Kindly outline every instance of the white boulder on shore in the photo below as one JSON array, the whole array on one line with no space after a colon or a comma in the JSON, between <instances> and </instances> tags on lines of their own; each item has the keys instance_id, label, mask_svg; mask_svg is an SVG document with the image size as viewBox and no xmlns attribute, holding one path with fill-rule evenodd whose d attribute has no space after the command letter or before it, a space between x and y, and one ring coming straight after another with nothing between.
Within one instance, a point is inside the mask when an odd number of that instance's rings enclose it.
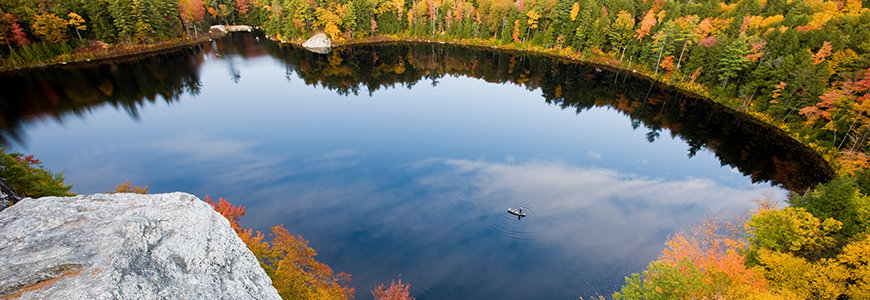
<instances>
[{"instance_id":1,"label":"white boulder on shore","mask_svg":"<svg viewBox=\"0 0 870 300\"><path fill-rule=\"evenodd\" d=\"M325 33L321 32L316 34L302 44L303 47L313 52L324 54L330 52L332 45L331 40Z\"/></svg>"},{"instance_id":2,"label":"white boulder on shore","mask_svg":"<svg viewBox=\"0 0 870 300\"><path fill-rule=\"evenodd\" d=\"M280 299L270 280L254 256L231 228L229 222L206 203L189 194L177 193L145 195L129 194L100 194L72 197L46 197L38 199L25 199L0 212L0 298L51 299Z\"/></svg>"}]
</instances>

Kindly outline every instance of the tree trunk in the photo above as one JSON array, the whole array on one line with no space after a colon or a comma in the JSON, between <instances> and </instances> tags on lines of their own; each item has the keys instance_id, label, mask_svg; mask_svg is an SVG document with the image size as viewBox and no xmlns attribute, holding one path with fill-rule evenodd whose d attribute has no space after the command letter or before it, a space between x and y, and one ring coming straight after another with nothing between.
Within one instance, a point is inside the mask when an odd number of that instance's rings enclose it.
<instances>
[{"instance_id":1,"label":"tree trunk","mask_svg":"<svg viewBox=\"0 0 870 300\"><path fill-rule=\"evenodd\" d=\"M81 43L82 42L83 42L82 38L79 32L79 30L76 26L75 30L76 28L76 32L78 37Z\"/></svg>"},{"instance_id":2,"label":"tree trunk","mask_svg":"<svg viewBox=\"0 0 870 300\"><path fill-rule=\"evenodd\" d=\"M682 48L680 56L677 64L676 69L680 69L681 64L681 60L683 56L685 50L688 42L688 38L684 43L684 45Z\"/></svg>"},{"instance_id":3,"label":"tree trunk","mask_svg":"<svg viewBox=\"0 0 870 300\"><path fill-rule=\"evenodd\" d=\"M630 45L631 41L630 39L629 41L623 48L622 53L620 58L620 62L622 62L623 61L624 55L628 46Z\"/></svg>"},{"instance_id":4,"label":"tree trunk","mask_svg":"<svg viewBox=\"0 0 870 300\"><path fill-rule=\"evenodd\" d=\"M621 53L620 62L622 62L624 57L624 55L628 45L625 45L623 48L622 52Z\"/></svg>"},{"instance_id":5,"label":"tree trunk","mask_svg":"<svg viewBox=\"0 0 870 300\"><path fill-rule=\"evenodd\" d=\"M850 151L854 151L857 146L861 144L863 144L863 142L870 134L870 130L865 130L865 133L861 135L861 137L855 141L855 142L851 148L850 147Z\"/></svg>"},{"instance_id":6,"label":"tree trunk","mask_svg":"<svg viewBox=\"0 0 870 300\"><path fill-rule=\"evenodd\" d=\"M654 75L658 75L657 74L660 64L661 57L663 53L664 45L662 45L660 49L660 53L659 53L654 74Z\"/></svg>"}]
</instances>

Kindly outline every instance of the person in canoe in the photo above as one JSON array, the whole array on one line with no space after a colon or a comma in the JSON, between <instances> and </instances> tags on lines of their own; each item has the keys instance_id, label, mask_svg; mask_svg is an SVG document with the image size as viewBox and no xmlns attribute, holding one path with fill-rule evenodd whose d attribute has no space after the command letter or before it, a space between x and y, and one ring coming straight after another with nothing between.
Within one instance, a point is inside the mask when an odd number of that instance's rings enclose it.
<instances>
[{"instance_id":1,"label":"person in canoe","mask_svg":"<svg viewBox=\"0 0 870 300\"><path fill-rule=\"evenodd\" d=\"M524 213L523 212L523 208L521 207L518 209L508 209L508 212L511 214L518 216L518 221L527 215Z\"/></svg>"}]
</instances>

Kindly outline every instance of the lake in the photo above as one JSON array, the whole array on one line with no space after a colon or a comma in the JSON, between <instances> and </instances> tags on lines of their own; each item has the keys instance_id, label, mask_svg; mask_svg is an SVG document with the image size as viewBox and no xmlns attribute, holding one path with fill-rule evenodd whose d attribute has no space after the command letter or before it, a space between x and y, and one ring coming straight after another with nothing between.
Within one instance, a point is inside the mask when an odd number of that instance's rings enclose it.
<instances>
[{"instance_id":1,"label":"lake","mask_svg":"<svg viewBox=\"0 0 870 300\"><path fill-rule=\"evenodd\" d=\"M740 215L754 207L752 200L764 197L784 198L787 190L798 191L830 178L832 173L822 160L779 132L721 106L670 90L626 74L548 57L444 45L390 44L339 48L325 55L274 43L256 34L236 34L195 48L133 61L55 68L3 76L0 91L0 141L8 151L35 154L49 170L62 170L74 193L103 193L128 179L136 186L150 186L149 193L180 191L223 198L248 208L241 225L265 231L278 223L305 237L320 254L316 257L338 271L350 272L359 299L371 299L371 289L400 275L418 299L569 299L610 294L619 288L628 274L640 271L660 254L667 237L710 215ZM519 220L505 211L522 206L529 217Z\"/></svg>"}]
</instances>

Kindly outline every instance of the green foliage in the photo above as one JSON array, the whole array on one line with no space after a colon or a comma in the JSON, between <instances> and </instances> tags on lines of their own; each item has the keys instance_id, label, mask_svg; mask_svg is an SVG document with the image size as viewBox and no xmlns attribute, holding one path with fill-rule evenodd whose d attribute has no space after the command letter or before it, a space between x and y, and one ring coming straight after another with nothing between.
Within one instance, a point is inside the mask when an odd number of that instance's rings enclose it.
<instances>
[{"instance_id":1,"label":"green foliage","mask_svg":"<svg viewBox=\"0 0 870 300\"><path fill-rule=\"evenodd\" d=\"M40 160L34 159L33 155L25 156L19 153L15 153L7 154L4 150L0 149L0 177L4 178L9 186L21 196L36 198L47 196L70 196L75 195L69 192L72 185L63 185L64 179L62 173L53 173L41 166Z\"/></svg>"},{"instance_id":2,"label":"green foliage","mask_svg":"<svg viewBox=\"0 0 870 300\"><path fill-rule=\"evenodd\" d=\"M697 296L705 293L699 290L705 289L703 281L703 271L688 258L683 258L675 264L671 264L660 261L651 262L647 269L640 275L636 273L630 275L632 277L626 277L626 283L621 290L613 295L613 299L638 299L659 300L676 299L685 298L690 295Z\"/></svg>"},{"instance_id":3,"label":"green foliage","mask_svg":"<svg viewBox=\"0 0 870 300\"><path fill-rule=\"evenodd\" d=\"M717 63L717 71L719 74L719 80L723 83L723 87L727 86L729 79L735 78L741 74L743 70L749 66L750 60L745 58L750 51L749 46L745 38L740 38L729 44L725 49Z\"/></svg>"},{"instance_id":4,"label":"green foliage","mask_svg":"<svg viewBox=\"0 0 870 300\"><path fill-rule=\"evenodd\" d=\"M820 219L834 219L842 223L842 229L837 232L841 240L845 240L870 230L870 198L861 192L855 180L851 177L841 176L826 184L821 184L814 189L802 195L793 195L789 202L794 207L803 209Z\"/></svg>"},{"instance_id":5,"label":"green foliage","mask_svg":"<svg viewBox=\"0 0 870 300\"><path fill-rule=\"evenodd\" d=\"M820 258L822 251L834 245L835 239L830 235L842 228L842 222L829 218L822 221L811 214L804 208L787 207L783 209L763 209L756 213L746 225L746 230L750 235L748 239L750 245L748 255L748 261L751 265L757 261L758 252L762 249L768 249L773 251L794 254L801 257L816 259Z\"/></svg>"},{"instance_id":6,"label":"green foliage","mask_svg":"<svg viewBox=\"0 0 870 300\"><path fill-rule=\"evenodd\" d=\"M744 226L748 247L740 247L742 242L722 244L735 245L734 250L718 256L709 253L723 253L715 247L716 243L701 243L697 241L724 240L711 229L696 231L701 233L687 238L680 234L670 238L660 259L651 263L645 272L626 277L626 284L614 297L618 299L713 299L717 298L740 299L864 299L870 296L870 230L864 222L866 211L870 206L854 178L842 177L826 184L821 184L804 195L794 195L790 201L793 206L779 209L770 201L764 201ZM715 270L725 270L716 276Z\"/></svg>"},{"instance_id":7,"label":"green foliage","mask_svg":"<svg viewBox=\"0 0 870 300\"><path fill-rule=\"evenodd\" d=\"M857 185L861 193L866 196L870 194L870 168L865 168L858 171L853 178L854 178Z\"/></svg>"}]
</instances>

